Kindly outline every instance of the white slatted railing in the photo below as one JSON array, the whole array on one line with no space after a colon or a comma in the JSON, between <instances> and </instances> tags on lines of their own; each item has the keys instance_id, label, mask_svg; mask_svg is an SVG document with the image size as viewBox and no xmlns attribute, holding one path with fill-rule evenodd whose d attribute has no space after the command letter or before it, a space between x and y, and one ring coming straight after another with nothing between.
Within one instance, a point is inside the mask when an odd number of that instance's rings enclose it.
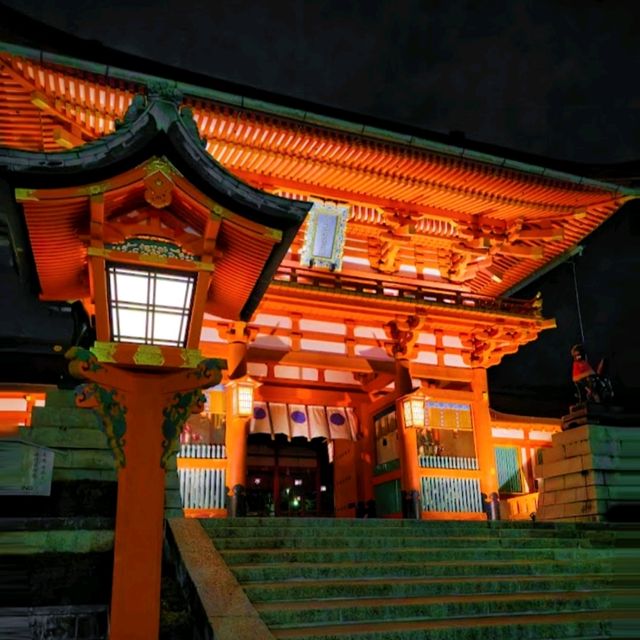
<instances>
[{"instance_id":1,"label":"white slatted railing","mask_svg":"<svg viewBox=\"0 0 640 640\"><path fill-rule=\"evenodd\" d=\"M180 491L183 508L188 509L225 509L225 469L217 469L183 468L179 469Z\"/></svg>"},{"instance_id":2,"label":"white slatted railing","mask_svg":"<svg viewBox=\"0 0 640 640\"><path fill-rule=\"evenodd\" d=\"M189 466L189 459L210 460L226 460L226 450L224 445L194 443L192 444L182 444L177 457L181 460L178 464L178 472L182 505L186 509L225 509L226 488L225 487L226 475L223 463L198 463L192 467Z\"/></svg>"},{"instance_id":3,"label":"white slatted railing","mask_svg":"<svg viewBox=\"0 0 640 640\"><path fill-rule=\"evenodd\" d=\"M203 444L197 443L195 444L182 444L180 450L177 455L182 458L197 458L220 459L226 458L226 450L225 445Z\"/></svg>"},{"instance_id":4,"label":"white slatted railing","mask_svg":"<svg viewBox=\"0 0 640 640\"><path fill-rule=\"evenodd\" d=\"M483 508L479 480L475 478L422 477L422 498L423 510L429 512L482 512Z\"/></svg>"},{"instance_id":5,"label":"white slatted railing","mask_svg":"<svg viewBox=\"0 0 640 640\"><path fill-rule=\"evenodd\" d=\"M434 468L453 469L478 470L478 462L476 458L470 457L444 456L436 456L429 455L425 456L419 456L419 464L421 468Z\"/></svg>"}]
</instances>

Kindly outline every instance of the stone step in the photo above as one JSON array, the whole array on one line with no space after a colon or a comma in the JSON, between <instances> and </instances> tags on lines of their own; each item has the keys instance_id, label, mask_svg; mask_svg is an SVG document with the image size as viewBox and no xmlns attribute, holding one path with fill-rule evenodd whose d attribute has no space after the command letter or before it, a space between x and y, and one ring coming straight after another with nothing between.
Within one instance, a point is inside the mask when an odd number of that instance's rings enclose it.
<instances>
[{"instance_id":1,"label":"stone step","mask_svg":"<svg viewBox=\"0 0 640 640\"><path fill-rule=\"evenodd\" d=\"M57 516L12 516L0 518L0 531L39 531L83 529L87 530L114 529L115 518L95 516L75 516L71 517Z\"/></svg>"},{"instance_id":2,"label":"stone step","mask_svg":"<svg viewBox=\"0 0 640 640\"><path fill-rule=\"evenodd\" d=\"M99 429L100 425L98 416L93 410L85 408L63 407L56 406L50 407L45 405L44 407L34 407L32 414L32 420L31 424L32 428L43 427L91 428Z\"/></svg>"},{"instance_id":3,"label":"stone step","mask_svg":"<svg viewBox=\"0 0 640 640\"><path fill-rule=\"evenodd\" d=\"M254 581L312 580L338 578L355 578L447 576L504 576L551 575L556 574L573 575L587 573L608 573L611 563L608 559L597 560L589 559L578 563L574 561L542 561L533 559L520 561L476 561L472 563L449 561L417 562L336 562L303 562L275 563L262 565L248 564L231 565L230 568L241 584Z\"/></svg>"},{"instance_id":4,"label":"stone step","mask_svg":"<svg viewBox=\"0 0 640 640\"><path fill-rule=\"evenodd\" d=\"M57 530L35 531L0 531L0 556L51 553L96 553L108 551L113 548L114 532L110 530L70 530L59 529Z\"/></svg>"},{"instance_id":5,"label":"stone step","mask_svg":"<svg viewBox=\"0 0 640 640\"><path fill-rule=\"evenodd\" d=\"M79 450L67 449L56 453L54 464L55 469L86 469L112 471L114 468L114 458L111 450L85 449Z\"/></svg>"},{"instance_id":6,"label":"stone step","mask_svg":"<svg viewBox=\"0 0 640 640\"><path fill-rule=\"evenodd\" d=\"M593 591L585 592L504 594L484 594L445 596L430 596L345 599L280 602L259 604L255 607L269 627L273 629L313 624L372 622L394 619L406 621L417 620L421 621L464 617L498 615L521 615L539 611L550 613L594 611L607 608L614 591Z\"/></svg>"},{"instance_id":7,"label":"stone step","mask_svg":"<svg viewBox=\"0 0 640 640\"><path fill-rule=\"evenodd\" d=\"M117 480L117 475L114 468L108 469L74 468L54 468L53 473L53 482L79 482L83 481L102 482L111 482L115 483Z\"/></svg>"},{"instance_id":8,"label":"stone step","mask_svg":"<svg viewBox=\"0 0 640 640\"><path fill-rule=\"evenodd\" d=\"M606 531L631 528L638 525L618 523L605 525L588 523L565 524L549 522L513 521L499 520L495 521L461 520L432 520L428 521L407 519L366 518L362 519L344 518L296 518L249 517L245 518L213 519L201 519L201 524L209 530L226 529L238 529L252 530L261 529L266 526L277 526L283 529L307 531L311 528L325 527L332 529L354 529L361 528L367 531L380 527L399 529L454 529L460 531L476 530L489 531L502 530L538 531L547 530L572 532L586 530L595 530Z\"/></svg>"},{"instance_id":9,"label":"stone step","mask_svg":"<svg viewBox=\"0 0 640 640\"><path fill-rule=\"evenodd\" d=\"M440 561L481 562L496 561L506 562L530 561L532 553L529 549L513 548L509 549L481 547L461 548L439 547L441 548L409 547L400 548L389 545L376 549L337 549L333 547L322 548L230 550L221 551L221 555L230 566L242 564L264 565L289 562L294 563L306 562L311 563L372 562L412 562L416 563ZM535 560L593 561L597 559L608 559L612 557L613 550L604 549L557 548L559 549L536 549Z\"/></svg>"},{"instance_id":10,"label":"stone step","mask_svg":"<svg viewBox=\"0 0 640 640\"><path fill-rule=\"evenodd\" d=\"M73 389L53 389L46 392L45 405L47 407L57 407L74 408L76 407L75 400L75 393Z\"/></svg>"},{"instance_id":11,"label":"stone step","mask_svg":"<svg viewBox=\"0 0 640 640\"><path fill-rule=\"evenodd\" d=\"M428 536L428 543L430 547L464 548L478 545L485 549L505 549L524 548L530 550L564 548L590 548L599 543L590 538L573 537L569 538L553 537L549 535L544 537L528 538L489 536ZM327 536L324 531L320 537L303 536L297 537L263 537L241 536L224 538L214 537L214 544L221 552L229 550L249 550L270 549L329 548L334 547L338 538ZM339 538L340 546L344 548L367 549L380 549L390 544L397 548L413 547L424 544L425 536L394 536L388 537L380 536L377 531L375 535L365 536L360 534L352 536L343 536Z\"/></svg>"},{"instance_id":12,"label":"stone step","mask_svg":"<svg viewBox=\"0 0 640 640\"><path fill-rule=\"evenodd\" d=\"M35 428L21 428L20 433L21 437L32 443L56 449L89 449L108 450L108 445L106 435L97 428L86 428L50 427L40 426Z\"/></svg>"},{"instance_id":13,"label":"stone step","mask_svg":"<svg viewBox=\"0 0 640 640\"><path fill-rule=\"evenodd\" d=\"M274 638L337 640L524 640L598 639L613 637L614 621L627 622L639 597L637 555L639 525L609 525L495 522L292 519L263 518L202 521L201 534L208 536L216 561L235 577Z\"/></svg>"},{"instance_id":14,"label":"stone step","mask_svg":"<svg viewBox=\"0 0 640 640\"><path fill-rule=\"evenodd\" d=\"M628 612L610 611L581 611L569 614L565 613L541 614L535 613L516 616L507 615L459 618L452 620L427 620L407 621L399 620L380 622L363 622L346 624L308 625L285 629L271 629L275 640L293 638L301 639L342 640L434 640L551 640L569 639L592 640L608 638L612 620L629 617Z\"/></svg>"},{"instance_id":15,"label":"stone step","mask_svg":"<svg viewBox=\"0 0 640 640\"><path fill-rule=\"evenodd\" d=\"M504 594L538 592L562 593L568 591L583 591L635 585L640 579L640 574L618 574L615 579L610 574L577 574L573 575L494 576L420 577L396 578L392 577L355 579L349 578L306 581L296 580L285 580L281 582L261 582L245 583L244 589L252 602L259 603L301 600L305 601L325 598L329 601L347 596L355 598L428 596L478 594Z\"/></svg>"},{"instance_id":16,"label":"stone step","mask_svg":"<svg viewBox=\"0 0 640 640\"><path fill-rule=\"evenodd\" d=\"M248 527L219 524L211 525L214 519L201 521L204 528L214 541L225 540L275 538L285 540L329 537L337 541L350 537L372 536L385 538L406 537L410 536L427 540L444 537L485 539L489 536L498 539L517 539L521 540L547 538L551 537L568 540L583 539L607 541L614 539L617 533L612 530L593 529L531 528L527 529L515 528L490 529L486 528L459 528L450 523L448 527L434 526L429 522L417 523L412 527L398 527L388 525L389 520L369 521L379 523L371 526L335 527L310 524L308 528L283 526L273 522L260 526ZM576 523L566 523L570 526ZM222 523L227 522L221 518Z\"/></svg>"}]
</instances>

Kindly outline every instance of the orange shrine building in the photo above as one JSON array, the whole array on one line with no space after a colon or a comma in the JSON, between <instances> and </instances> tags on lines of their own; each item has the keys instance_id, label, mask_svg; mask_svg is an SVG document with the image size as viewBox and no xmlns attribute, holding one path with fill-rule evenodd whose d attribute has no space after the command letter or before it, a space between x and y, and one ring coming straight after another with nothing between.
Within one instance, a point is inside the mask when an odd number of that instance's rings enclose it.
<instances>
[{"instance_id":1,"label":"orange shrine building","mask_svg":"<svg viewBox=\"0 0 640 640\"><path fill-rule=\"evenodd\" d=\"M536 510L536 453L560 427L557 420L493 412L486 370L556 325L544 312L542 300L513 298L509 292L561 258L636 193L619 185L516 158L511 152L478 150L446 141L400 133L254 99L7 45L0 47L0 180L3 208L12 210L12 243L18 269L26 273L32 256L42 301L83 304L94 336L85 346L95 366L194 368L205 357L219 363L221 377L210 376L203 406L193 400L163 447L163 464L178 471L181 502L166 503L167 513L198 517L253 516L317 516L446 519L526 518ZM5 432L30 421L31 407L44 404L44 391L16 388L0 393L0 418ZM117 464L123 452L113 421L109 441Z\"/></svg>"}]
</instances>

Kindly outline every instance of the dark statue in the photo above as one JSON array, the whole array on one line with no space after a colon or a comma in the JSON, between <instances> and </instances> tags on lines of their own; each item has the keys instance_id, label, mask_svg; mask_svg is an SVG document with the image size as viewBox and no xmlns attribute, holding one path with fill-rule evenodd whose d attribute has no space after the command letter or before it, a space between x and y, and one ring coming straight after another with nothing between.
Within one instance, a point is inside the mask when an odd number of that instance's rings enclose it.
<instances>
[{"instance_id":1,"label":"dark statue","mask_svg":"<svg viewBox=\"0 0 640 640\"><path fill-rule=\"evenodd\" d=\"M592 368L587 358L584 345L577 344L572 347L571 352L573 360L572 373L572 377L576 390L576 395L578 403L589 403L608 404L613 398L613 389L610 380L605 374L605 370L606 364L604 359L601 360L596 370Z\"/></svg>"}]
</instances>

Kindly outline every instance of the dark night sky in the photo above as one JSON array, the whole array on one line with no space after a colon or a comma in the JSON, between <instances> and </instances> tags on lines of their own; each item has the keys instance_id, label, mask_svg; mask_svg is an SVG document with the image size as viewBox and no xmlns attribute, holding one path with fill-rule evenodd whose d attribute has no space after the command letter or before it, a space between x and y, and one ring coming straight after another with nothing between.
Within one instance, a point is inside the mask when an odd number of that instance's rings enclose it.
<instances>
[{"instance_id":1,"label":"dark night sky","mask_svg":"<svg viewBox=\"0 0 640 640\"><path fill-rule=\"evenodd\" d=\"M220 79L439 132L464 131L467 138L549 157L591 163L609 163L640 159L640 86L636 78L640 64L637 26L640 22L640 2L616 0L419 0L327 2L288 0L212 2L208 0L123 1L85 0L4 0L5 4L74 35L120 51ZM640 350L633 326L640 313L636 292L640 274L640 203L631 203L585 241L585 254L575 259L587 345L594 358L607 353L620 389L629 398L640 392ZM557 413L559 404L571 402L569 348L579 337L571 267L565 263L519 294L526 298L541 289L545 299L545 315L556 316L559 326L491 371L493 406L517 411L518 406L510 404L512 394L527 390L538 413ZM546 407L543 398L557 399Z\"/></svg>"},{"instance_id":2,"label":"dark night sky","mask_svg":"<svg viewBox=\"0 0 640 640\"><path fill-rule=\"evenodd\" d=\"M133 54L218 78L442 132L462 129L469 138L552 157L598 163L638 159L640 93L635 76L640 66L637 26L640 22L640 2L611 0L352 0L344 2L297 0L227 0L219 3L208 0L56 0L5 0L6 4L75 35Z\"/></svg>"}]
</instances>

